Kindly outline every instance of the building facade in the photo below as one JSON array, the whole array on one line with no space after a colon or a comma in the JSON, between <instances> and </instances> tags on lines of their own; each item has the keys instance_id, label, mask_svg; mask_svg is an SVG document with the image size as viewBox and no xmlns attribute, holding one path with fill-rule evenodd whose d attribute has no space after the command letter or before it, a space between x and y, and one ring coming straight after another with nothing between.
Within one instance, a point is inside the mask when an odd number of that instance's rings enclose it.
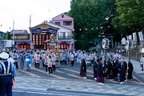
<instances>
[{"instance_id":1,"label":"building facade","mask_svg":"<svg viewBox=\"0 0 144 96\"><path fill-rule=\"evenodd\" d=\"M50 22L44 21L44 22L40 24L30 28L31 35L32 47L35 49L43 49L48 50L46 49L51 49L51 35L53 34L55 37L55 42L56 42L58 43L54 45L59 49L66 49L70 50L74 49L72 48L73 46L71 45L74 45L74 36L72 30L69 29L55 24Z\"/></svg>"},{"instance_id":2,"label":"building facade","mask_svg":"<svg viewBox=\"0 0 144 96\"><path fill-rule=\"evenodd\" d=\"M4 32L0 31L0 48L4 48L6 43L4 40Z\"/></svg>"},{"instance_id":3,"label":"building facade","mask_svg":"<svg viewBox=\"0 0 144 96\"><path fill-rule=\"evenodd\" d=\"M53 18L52 18L51 22L57 25L61 26L65 28L67 28L71 30L75 29L74 28L74 19L73 18L69 16L64 14L65 13L63 13L59 15Z\"/></svg>"},{"instance_id":4,"label":"building facade","mask_svg":"<svg viewBox=\"0 0 144 96\"><path fill-rule=\"evenodd\" d=\"M12 41L13 39L13 31L14 33L14 45L16 45L17 50L21 50L24 49L25 50L30 49L30 45L31 43L30 39L30 35L27 30L12 30L10 33L10 37Z\"/></svg>"}]
</instances>

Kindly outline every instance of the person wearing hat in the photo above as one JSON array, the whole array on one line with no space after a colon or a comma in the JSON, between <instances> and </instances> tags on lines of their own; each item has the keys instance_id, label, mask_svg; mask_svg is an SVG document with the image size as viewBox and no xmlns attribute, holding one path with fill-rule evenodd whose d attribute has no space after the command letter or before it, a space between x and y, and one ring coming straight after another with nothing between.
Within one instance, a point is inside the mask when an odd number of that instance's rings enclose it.
<instances>
[{"instance_id":1,"label":"person wearing hat","mask_svg":"<svg viewBox=\"0 0 144 96\"><path fill-rule=\"evenodd\" d=\"M16 75L16 69L14 64L7 60L9 58L9 54L8 54L4 52L3 51L0 55L0 96L12 96L12 78L13 80Z\"/></svg>"}]
</instances>

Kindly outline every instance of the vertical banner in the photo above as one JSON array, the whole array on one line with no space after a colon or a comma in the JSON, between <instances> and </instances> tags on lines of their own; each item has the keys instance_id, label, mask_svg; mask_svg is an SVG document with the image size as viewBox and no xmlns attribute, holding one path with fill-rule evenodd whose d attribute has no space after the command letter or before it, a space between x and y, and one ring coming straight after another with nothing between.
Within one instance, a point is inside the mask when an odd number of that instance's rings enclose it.
<instances>
[{"instance_id":1,"label":"vertical banner","mask_svg":"<svg viewBox=\"0 0 144 96\"><path fill-rule=\"evenodd\" d=\"M141 41L143 41L143 33L142 32L138 32L140 42Z\"/></svg>"},{"instance_id":2,"label":"vertical banner","mask_svg":"<svg viewBox=\"0 0 144 96\"><path fill-rule=\"evenodd\" d=\"M133 41L137 41L137 36L135 31L133 34Z\"/></svg>"},{"instance_id":3,"label":"vertical banner","mask_svg":"<svg viewBox=\"0 0 144 96\"><path fill-rule=\"evenodd\" d=\"M129 35L129 40L132 40L132 35Z\"/></svg>"},{"instance_id":4,"label":"vertical banner","mask_svg":"<svg viewBox=\"0 0 144 96\"><path fill-rule=\"evenodd\" d=\"M129 36L126 36L127 41L129 38Z\"/></svg>"}]
</instances>

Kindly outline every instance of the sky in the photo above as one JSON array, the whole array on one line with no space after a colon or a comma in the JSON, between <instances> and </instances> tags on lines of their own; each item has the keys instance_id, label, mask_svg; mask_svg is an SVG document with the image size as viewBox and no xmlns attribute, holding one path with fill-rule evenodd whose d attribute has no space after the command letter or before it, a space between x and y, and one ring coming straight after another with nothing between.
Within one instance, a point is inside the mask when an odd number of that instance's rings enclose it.
<instances>
[{"instance_id":1,"label":"sky","mask_svg":"<svg viewBox=\"0 0 144 96\"><path fill-rule=\"evenodd\" d=\"M29 25L29 19L31 14L31 27L32 27L41 23L45 20L49 21L54 17L62 13L67 12L70 10L70 1L72 0L0 0L0 31L6 32L7 31L11 31L13 28L13 21L15 22L14 25L14 29L16 30L20 30L27 29L28 31Z\"/></svg>"}]
</instances>

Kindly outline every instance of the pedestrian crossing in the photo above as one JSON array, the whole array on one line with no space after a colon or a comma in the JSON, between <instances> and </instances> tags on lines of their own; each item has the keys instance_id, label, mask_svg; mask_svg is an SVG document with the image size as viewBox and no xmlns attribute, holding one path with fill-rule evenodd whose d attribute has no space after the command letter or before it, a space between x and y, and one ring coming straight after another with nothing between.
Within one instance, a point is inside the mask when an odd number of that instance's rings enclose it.
<instances>
[{"instance_id":1,"label":"pedestrian crossing","mask_svg":"<svg viewBox=\"0 0 144 96\"><path fill-rule=\"evenodd\" d=\"M79 72L80 74L79 70L75 70L75 68L71 68L70 70L70 67L67 67L57 68L56 72L55 72L52 74L50 74L46 73L45 69L43 68L38 69L34 67L30 68L32 69L31 72L29 72L22 70L18 70L17 73L18 76L28 77L43 78L59 79L75 80L79 80L92 82L96 82L93 78L93 71L89 69L87 69L87 79L83 79L83 78L79 76ZM129 80L128 79L129 84L135 84L144 85L144 83L134 76L134 80L133 81ZM119 83L118 81L105 79L105 82L108 83L117 83L115 84Z\"/></svg>"}]
</instances>

